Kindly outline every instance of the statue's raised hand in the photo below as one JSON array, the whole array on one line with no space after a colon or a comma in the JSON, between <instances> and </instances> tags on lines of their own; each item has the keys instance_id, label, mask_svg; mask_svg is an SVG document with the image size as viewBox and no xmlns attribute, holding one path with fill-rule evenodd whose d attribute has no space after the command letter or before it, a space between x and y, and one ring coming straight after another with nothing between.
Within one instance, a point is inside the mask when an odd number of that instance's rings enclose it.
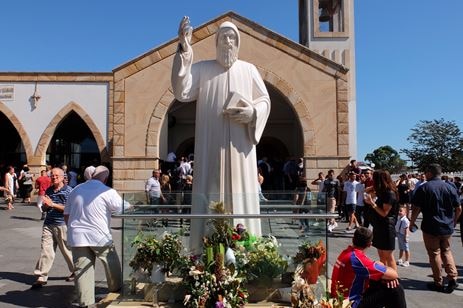
<instances>
[{"instance_id":1,"label":"statue's raised hand","mask_svg":"<svg viewBox=\"0 0 463 308\"><path fill-rule=\"evenodd\" d=\"M184 16L181 21L179 27L178 33L179 37L179 42L183 51L189 51L191 47L191 40L193 28L190 24L190 21L188 16Z\"/></svg>"}]
</instances>

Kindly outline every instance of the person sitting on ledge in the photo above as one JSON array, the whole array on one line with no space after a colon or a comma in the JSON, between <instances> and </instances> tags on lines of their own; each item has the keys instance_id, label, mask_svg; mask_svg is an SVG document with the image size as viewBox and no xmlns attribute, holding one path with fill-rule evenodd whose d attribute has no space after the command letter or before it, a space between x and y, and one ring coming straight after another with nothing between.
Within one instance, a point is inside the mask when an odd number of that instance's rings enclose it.
<instances>
[{"instance_id":1,"label":"person sitting on ledge","mask_svg":"<svg viewBox=\"0 0 463 308\"><path fill-rule=\"evenodd\" d=\"M373 235L372 231L364 227L360 227L355 230L353 241L353 245L349 245L348 248L341 252L333 268L331 287L331 296L337 298L339 293L342 294L352 302L352 308L372 308L376 307L395 308L405 308L406 306L404 291L398 280L398 275L396 271L378 261L374 261L367 257L364 252L372 243Z\"/></svg>"}]
</instances>

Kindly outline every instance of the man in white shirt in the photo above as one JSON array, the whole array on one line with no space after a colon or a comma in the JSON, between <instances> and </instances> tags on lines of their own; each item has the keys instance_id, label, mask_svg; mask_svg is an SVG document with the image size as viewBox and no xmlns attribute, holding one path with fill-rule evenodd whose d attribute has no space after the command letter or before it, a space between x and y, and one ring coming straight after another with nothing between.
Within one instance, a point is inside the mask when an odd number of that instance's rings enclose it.
<instances>
[{"instance_id":1,"label":"man in white shirt","mask_svg":"<svg viewBox=\"0 0 463 308\"><path fill-rule=\"evenodd\" d=\"M110 229L111 214L123 212L123 207L128 208L128 204L123 204L123 200L116 191L105 185L109 175L109 170L104 166L98 166L92 174L92 178L76 187L68 197L64 211L64 216L68 226L68 242L72 250L76 278L75 285L78 304L82 307L94 304L95 300L94 268L96 258L100 259L104 265L109 292L116 292L122 287L121 266L116 250L114 246Z\"/></svg>"},{"instance_id":2,"label":"man in white shirt","mask_svg":"<svg viewBox=\"0 0 463 308\"><path fill-rule=\"evenodd\" d=\"M184 183L187 175L191 175L192 168L190 164L185 157L182 157L181 160L180 165L178 168L179 175L182 180L182 183Z\"/></svg>"},{"instance_id":3,"label":"man in white shirt","mask_svg":"<svg viewBox=\"0 0 463 308\"><path fill-rule=\"evenodd\" d=\"M345 200L344 201L345 207L348 217L348 226L346 232L350 233L355 231L354 229L359 226L355 215L355 211L357 203L358 190L357 185L360 183L356 181L356 173L353 171L349 171L348 176L348 180L344 183L343 190L345 194L344 195Z\"/></svg>"},{"instance_id":4,"label":"man in white shirt","mask_svg":"<svg viewBox=\"0 0 463 308\"><path fill-rule=\"evenodd\" d=\"M147 181L145 186L145 190L147 194L147 198L148 200L150 205L157 205L161 204L161 199L165 199L164 198L161 191L160 183L159 181L161 172L157 169L155 169L152 173L152 177L150 177Z\"/></svg>"}]
</instances>

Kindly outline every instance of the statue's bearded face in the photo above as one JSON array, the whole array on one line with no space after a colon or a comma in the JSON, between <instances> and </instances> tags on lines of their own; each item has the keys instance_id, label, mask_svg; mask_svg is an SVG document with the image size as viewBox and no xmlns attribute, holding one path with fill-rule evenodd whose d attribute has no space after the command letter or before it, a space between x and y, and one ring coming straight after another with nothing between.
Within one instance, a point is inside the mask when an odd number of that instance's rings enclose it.
<instances>
[{"instance_id":1,"label":"statue's bearded face","mask_svg":"<svg viewBox=\"0 0 463 308\"><path fill-rule=\"evenodd\" d=\"M217 46L217 53L216 58L219 63L226 68L230 68L237 59L238 57L238 38L236 32L232 29L228 28L220 31L218 35Z\"/></svg>"}]
</instances>

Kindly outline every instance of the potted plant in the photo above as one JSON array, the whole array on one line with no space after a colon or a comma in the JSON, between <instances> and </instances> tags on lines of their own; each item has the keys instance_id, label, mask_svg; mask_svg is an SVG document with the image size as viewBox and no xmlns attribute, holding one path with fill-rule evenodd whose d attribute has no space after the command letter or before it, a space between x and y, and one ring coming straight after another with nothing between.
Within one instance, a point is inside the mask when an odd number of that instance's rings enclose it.
<instances>
[{"instance_id":1,"label":"potted plant","mask_svg":"<svg viewBox=\"0 0 463 308\"><path fill-rule=\"evenodd\" d=\"M258 238L249 252L247 257L248 261L244 266L248 281L260 285L268 287L273 283L273 279L281 276L286 270L288 263L279 253L279 244L274 236Z\"/></svg>"},{"instance_id":2,"label":"potted plant","mask_svg":"<svg viewBox=\"0 0 463 308\"><path fill-rule=\"evenodd\" d=\"M139 233L133 240L131 245L136 248L135 254L129 264L135 272L139 270L146 273L150 276L153 274L153 269L159 268L164 273L174 272L176 270L182 267L185 261L185 257L181 253L183 250L183 246L178 236L178 235L165 232L159 240L155 235L146 235L143 233Z\"/></svg>"},{"instance_id":3,"label":"potted plant","mask_svg":"<svg viewBox=\"0 0 463 308\"><path fill-rule=\"evenodd\" d=\"M298 247L298 251L293 259L294 262L297 266L296 271L296 275L300 275L307 283L311 284L315 284L321 271L325 264L326 260L326 250L321 240L317 243L313 244L310 242L306 242Z\"/></svg>"}]
</instances>

